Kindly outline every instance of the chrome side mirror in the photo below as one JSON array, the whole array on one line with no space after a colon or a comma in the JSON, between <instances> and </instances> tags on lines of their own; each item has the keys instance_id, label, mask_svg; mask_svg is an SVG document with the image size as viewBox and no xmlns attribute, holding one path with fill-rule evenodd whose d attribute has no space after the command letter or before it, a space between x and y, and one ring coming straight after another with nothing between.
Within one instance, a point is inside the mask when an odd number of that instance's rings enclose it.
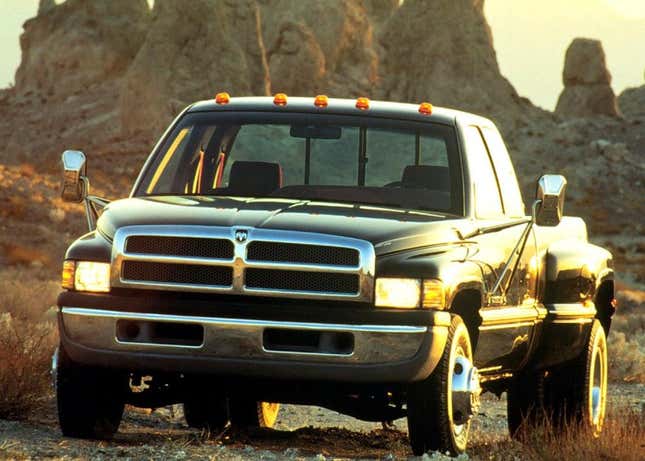
<instances>
[{"instance_id":1,"label":"chrome side mirror","mask_svg":"<svg viewBox=\"0 0 645 461\"><path fill-rule=\"evenodd\" d=\"M86 157L82 151L67 150L62 153L62 160L64 172L62 195L62 199L67 202L82 202L88 192L85 184L86 178Z\"/></svg>"},{"instance_id":2,"label":"chrome side mirror","mask_svg":"<svg viewBox=\"0 0 645 461\"><path fill-rule=\"evenodd\" d=\"M567 182L565 177L561 175L546 174L540 177L537 183L536 200L536 207L534 207L534 220L536 225L553 227L558 225L562 219L565 193Z\"/></svg>"}]
</instances>

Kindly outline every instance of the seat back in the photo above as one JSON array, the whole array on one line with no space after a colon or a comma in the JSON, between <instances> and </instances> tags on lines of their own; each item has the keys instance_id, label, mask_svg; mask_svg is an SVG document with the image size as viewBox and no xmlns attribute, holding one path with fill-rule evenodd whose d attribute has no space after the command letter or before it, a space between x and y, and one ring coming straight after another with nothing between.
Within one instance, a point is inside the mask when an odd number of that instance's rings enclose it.
<instances>
[{"instance_id":1,"label":"seat back","mask_svg":"<svg viewBox=\"0 0 645 461\"><path fill-rule=\"evenodd\" d=\"M282 170L279 164L275 163L251 161L235 161L231 168L227 192L232 195L253 196L263 196L269 194L282 186Z\"/></svg>"},{"instance_id":2,"label":"seat back","mask_svg":"<svg viewBox=\"0 0 645 461\"><path fill-rule=\"evenodd\" d=\"M450 176L448 167L425 165L409 165L405 167L402 177L401 185L405 188L423 188L447 192L450 192Z\"/></svg>"}]
</instances>

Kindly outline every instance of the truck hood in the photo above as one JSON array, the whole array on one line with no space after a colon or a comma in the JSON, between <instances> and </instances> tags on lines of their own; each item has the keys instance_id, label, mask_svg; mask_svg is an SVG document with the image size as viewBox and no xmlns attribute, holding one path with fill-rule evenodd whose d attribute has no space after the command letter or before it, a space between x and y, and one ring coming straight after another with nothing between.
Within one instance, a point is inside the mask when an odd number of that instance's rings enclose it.
<instances>
[{"instance_id":1,"label":"truck hood","mask_svg":"<svg viewBox=\"0 0 645 461\"><path fill-rule=\"evenodd\" d=\"M377 255L423 246L447 244L459 241L459 235L455 228L462 220L451 219L439 213L421 212L363 205L285 199L213 197L161 196L159 197L131 198L112 202L105 209L97 224L99 232L111 240L117 229L127 226L140 225L189 225L235 227L301 231L344 236L370 241L374 245Z\"/></svg>"}]
</instances>

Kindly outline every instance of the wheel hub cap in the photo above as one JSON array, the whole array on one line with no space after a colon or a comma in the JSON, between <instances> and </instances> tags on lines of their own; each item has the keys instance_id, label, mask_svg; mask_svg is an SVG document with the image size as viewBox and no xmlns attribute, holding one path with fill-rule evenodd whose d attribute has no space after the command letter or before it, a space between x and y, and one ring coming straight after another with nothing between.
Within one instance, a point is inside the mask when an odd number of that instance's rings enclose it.
<instances>
[{"instance_id":1,"label":"wheel hub cap","mask_svg":"<svg viewBox=\"0 0 645 461\"><path fill-rule=\"evenodd\" d=\"M455 361L452 378L452 404L453 422L457 425L465 424L474 415L478 412L480 404L480 399L481 389L479 381L479 375L476 367L466 357L458 356Z\"/></svg>"}]
</instances>

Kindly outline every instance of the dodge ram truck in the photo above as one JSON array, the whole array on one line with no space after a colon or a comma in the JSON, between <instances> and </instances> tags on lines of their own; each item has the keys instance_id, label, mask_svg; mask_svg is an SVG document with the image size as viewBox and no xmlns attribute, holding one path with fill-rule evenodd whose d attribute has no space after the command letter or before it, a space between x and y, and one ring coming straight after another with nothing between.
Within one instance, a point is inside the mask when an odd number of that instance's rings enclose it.
<instances>
[{"instance_id":1,"label":"dodge ram truck","mask_svg":"<svg viewBox=\"0 0 645 461\"><path fill-rule=\"evenodd\" d=\"M603 427L607 393L607 336L615 308L612 255L588 241L584 220L563 215L566 178L547 173L537 181L535 199L526 209L511 160L497 127L487 118L430 105L312 97L233 97L221 92L212 100L197 102L183 111L165 132L144 165L128 198L111 201L90 194L85 155L79 151L63 152L63 199L84 204L90 231L71 244L65 256L58 306L60 344L52 360L60 427L65 436L108 439L117 431L126 404L149 408L182 403L188 426L220 431L228 425L271 427L277 419L280 403L319 405L366 421L387 422L407 416L410 444L415 455L436 449L456 455L466 450L471 420L478 410L481 392L507 393L509 431L516 438L547 417L557 426L573 422L598 435Z\"/></svg>"}]
</instances>

